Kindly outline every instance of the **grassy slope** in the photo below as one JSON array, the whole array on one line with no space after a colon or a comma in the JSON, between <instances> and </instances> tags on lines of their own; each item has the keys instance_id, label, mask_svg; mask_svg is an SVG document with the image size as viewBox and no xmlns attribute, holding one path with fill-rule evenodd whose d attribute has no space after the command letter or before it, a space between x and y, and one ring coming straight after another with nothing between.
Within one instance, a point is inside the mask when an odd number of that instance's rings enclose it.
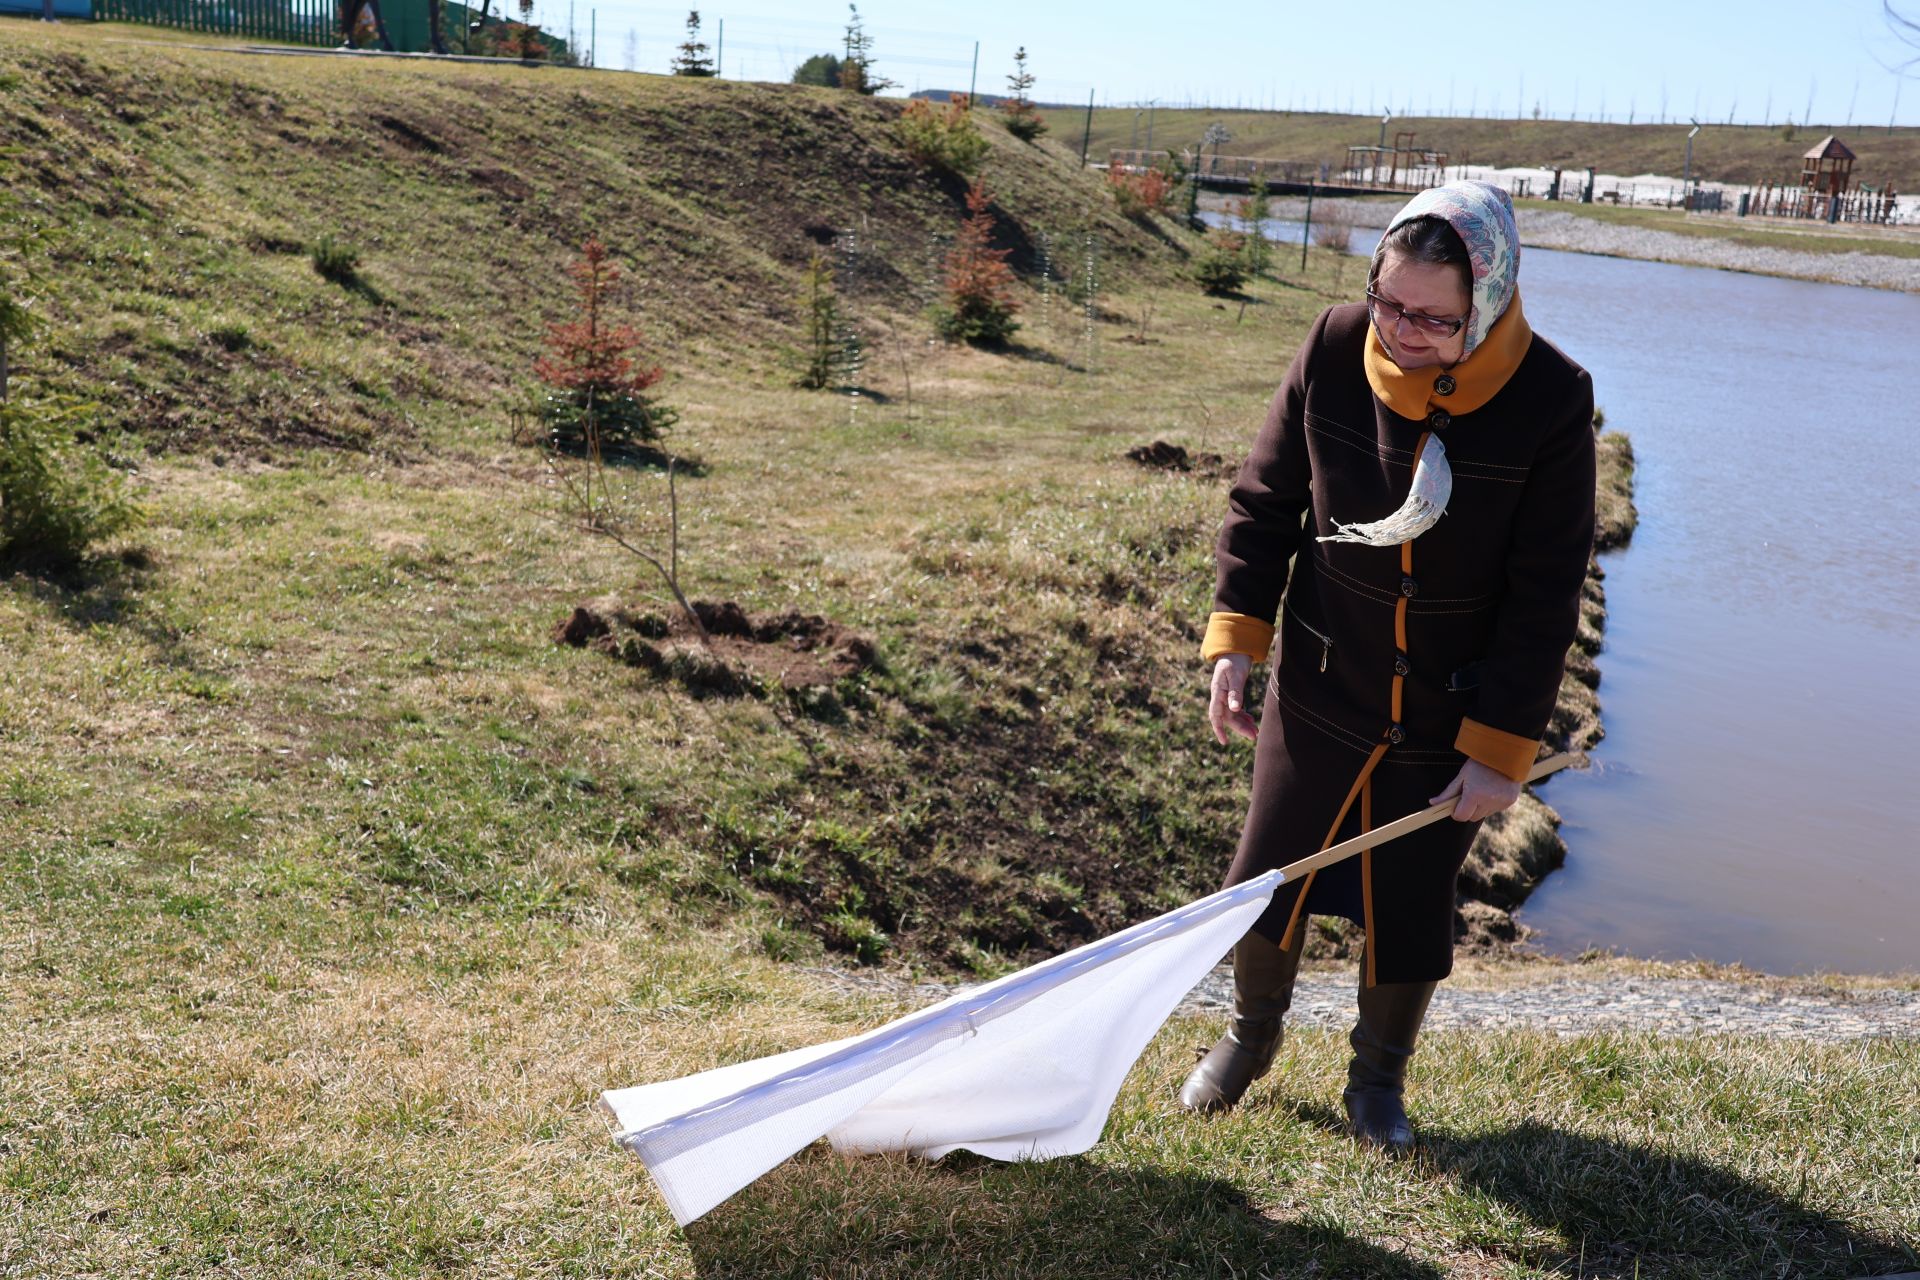
<instances>
[{"instance_id":1,"label":"grassy slope","mask_svg":"<svg viewBox=\"0 0 1920 1280\"><path fill-rule=\"evenodd\" d=\"M1217 482L1140 471L1117 455L1154 434L1228 455L1240 449L1306 319L1354 286L1356 265L1316 256L1307 273L1259 285L1243 314L1181 290L1141 287L1110 302L1122 314L1156 302L1148 346L1034 300L1025 359L900 345L872 364L880 404L791 392L747 342L734 369L689 318L694 359L669 390L687 416L676 446L708 465L686 482L688 573L699 594L822 611L876 633L887 665L844 721L804 719L777 701L691 698L545 635L574 600L637 582L632 563L564 534L488 401L395 392L420 426L391 437L305 331L334 323L297 261L212 251L217 291L191 270L208 238L150 236L164 270L132 271L141 187L113 214L51 189L48 207L123 247L97 266L71 259L31 379L82 378L104 326L94 299L130 299L128 376L177 387L152 337L195 333L190 305L220 308L312 374L293 406L325 406L379 448L313 450L225 398L246 368L212 364L208 430L266 445L266 459L164 449L146 460L149 562L78 586L13 579L0 586L0 1038L0 1272L175 1275L456 1274L1128 1274L1285 1268L1373 1274L1538 1274L1585 1254L1590 1274L1747 1275L1783 1251L1811 1275L1912 1262L1910 1160L1919 1067L1908 1049L1438 1035L1420 1057L1422 1117L1444 1141L1433 1161L1396 1167L1353 1153L1322 1127L1334 1098L1340 1038L1303 1032L1257 1106L1222 1126L1171 1114L1167 1093L1200 1026L1170 1027L1125 1093L1109 1143L1086 1160L1014 1170L806 1158L683 1236L584 1108L595 1091L816 1041L892 1015L895 1006L829 995L763 954L811 955L819 903L857 915L876 899L900 906L899 945L964 960L1067 941L1212 881L1243 813L1245 757L1206 742L1192 644L1207 601ZM86 28L36 29L6 48L29 98L76 71L44 49L146 84L157 110L187 113L153 143L158 178L197 188L234 118L173 89L318 78L344 118L361 95L412 103L452 69L307 67L97 46ZM446 253L429 262L388 248L368 268L383 295L442 280L410 306L456 314L474 359L522 360L531 344ZM364 325L363 359L397 368L377 304L350 295L338 322ZM507 69L472 73L475 98L569 93Z\"/></svg>"},{"instance_id":2,"label":"grassy slope","mask_svg":"<svg viewBox=\"0 0 1920 1280\"><path fill-rule=\"evenodd\" d=\"M962 214L959 183L923 180L891 137L899 105L792 87L450 64L373 70L365 62L227 55L122 43L143 28L55 28L9 21L0 55L0 141L46 238L44 309L59 337L38 353L51 383L99 398L111 424L137 430L149 447L209 440L240 447L264 439L410 451L421 437L457 443L476 415L497 412L502 393L522 380L543 328L571 301L554 277L590 233L638 268L630 300L675 371L694 365L777 382L777 345L793 337L802 267L836 228L859 227L864 259L848 291L911 312L930 298L939 246ZM988 120L996 145L982 172L1003 213L1002 240L1027 267L1043 234L1068 241L1091 229L1115 266L1164 274L1166 243L1120 218L1056 145L1021 146ZM331 286L311 270L305 248L329 234L362 249L364 288Z\"/></svg>"},{"instance_id":3,"label":"grassy slope","mask_svg":"<svg viewBox=\"0 0 1920 1280\"><path fill-rule=\"evenodd\" d=\"M1645 173L1678 175L1683 167L1686 126L1415 116L1395 119L1388 131L1415 130L1417 145L1447 151L1452 161L1507 167L1592 167L1602 173L1629 176ZM1379 117L1255 111L1157 110L1153 127L1155 148L1198 148L1201 133L1216 120L1233 134L1222 154L1343 165L1348 145L1372 145L1379 139ZM1787 139L1779 127L1707 125L1694 140L1693 173L1700 179L1733 183L1797 181L1803 153L1832 130L1799 128ZM1858 157L1854 172L1859 181L1910 192L1920 185L1920 128L1863 127L1837 132ZM1145 116L1136 124L1133 109L1097 109L1093 114L1090 156L1102 160L1111 148L1144 145ZM1079 144L1085 122L1085 111L1053 110L1044 113L1055 130Z\"/></svg>"}]
</instances>

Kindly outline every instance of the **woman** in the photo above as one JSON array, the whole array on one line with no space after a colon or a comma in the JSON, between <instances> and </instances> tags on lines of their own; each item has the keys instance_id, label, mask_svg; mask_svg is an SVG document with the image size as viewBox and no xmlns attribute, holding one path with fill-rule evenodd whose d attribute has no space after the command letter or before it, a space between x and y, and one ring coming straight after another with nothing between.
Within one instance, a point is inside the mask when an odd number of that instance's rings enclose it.
<instances>
[{"instance_id":1,"label":"woman","mask_svg":"<svg viewBox=\"0 0 1920 1280\"><path fill-rule=\"evenodd\" d=\"M1456 799L1453 817L1284 886L1233 954L1233 1023L1184 1083L1181 1101L1200 1111L1229 1107L1271 1066L1311 913L1347 916L1366 931L1345 1106L1356 1139L1404 1151L1414 1140L1401 1099L1405 1067L1433 990L1451 970L1456 876L1482 819L1515 803L1555 702L1592 544L1594 487L1592 392L1587 372L1529 330L1516 289L1519 243L1509 196L1487 183L1458 181L1420 193L1394 217L1372 260L1366 302L1332 307L1317 319L1295 358L1233 487L1217 548L1217 594L1201 652L1213 668L1210 720L1219 742L1234 734L1256 741L1251 805L1228 886L1433 803ZM1280 643L1258 723L1242 705L1248 670L1276 640Z\"/></svg>"}]
</instances>

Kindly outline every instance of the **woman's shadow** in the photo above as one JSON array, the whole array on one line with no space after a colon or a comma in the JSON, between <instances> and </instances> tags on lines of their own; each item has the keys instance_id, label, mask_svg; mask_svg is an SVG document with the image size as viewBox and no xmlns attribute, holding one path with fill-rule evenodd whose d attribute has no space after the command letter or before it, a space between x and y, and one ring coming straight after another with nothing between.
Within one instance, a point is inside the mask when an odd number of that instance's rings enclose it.
<instances>
[{"instance_id":1,"label":"woman's shadow","mask_svg":"<svg viewBox=\"0 0 1920 1280\"><path fill-rule=\"evenodd\" d=\"M1415 1160L1557 1232L1574 1250L1564 1257L1528 1256L1525 1262L1599 1280L1636 1277L1834 1277L1838 1280L1910 1271L1920 1266L1917 1241L1882 1237L1802 1204L1796 1197L1700 1159L1641 1144L1586 1136L1533 1121L1488 1133L1464 1135L1424 1126ZM1300 1117L1330 1129L1342 1129L1342 1121L1331 1110L1311 1103L1292 1107Z\"/></svg>"},{"instance_id":2,"label":"woman's shadow","mask_svg":"<svg viewBox=\"0 0 1920 1280\"><path fill-rule=\"evenodd\" d=\"M699 1275L706 1277L862 1275L1026 1277L1295 1276L1438 1280L1440 1268L1351 1235L1330 1215L1310 1212L1279 1221L1264 1216L1239 1187L1221 1179L1148 1167L1116 1168L1081 1157L1007 1165L961 1154L930 1165L906 1158L846 1158L817 1145L718 1208L685 1231ZM1471 1136L1428 1128L1404 1176L1442 1178L1504 1205L1568 1244L1565 1250L1517 1241L1507 1262L1597 1280L1636 1277L1863 1277L1911 1270L1920 1265L1914 1242L1883 1237L1807 1206L1788 1194L1694 1157L1529 1123ZM1338 1130L1341 1119L1319 1104L1295 1103L1286 1109L1307 1122ZM1481 1256L1505 1251L1497 1241L1464 1247Z\"/></svg>"},{"instance_id":3,"label":"woman's shadow","mask_svg":"<svg viewBox=\"0 0 1920 1280\"><path fill-rule=\"evenodd\" d=\"M1127 1278L1166 1275L1236 1277L1311 1275L1317 1279L1440 1280L1441 1270L1351 1236L1327 1218L1275 1221L1263 1216L1234 1184L1215 1178L1144 1168L1117 1168L1079 1157L1006 1165L961 1153L930 1165L905 1158L845 1158L817 1145L686 1228L698 1274L704 1277L898 1276Z\"/></svg>"}]
</instances>

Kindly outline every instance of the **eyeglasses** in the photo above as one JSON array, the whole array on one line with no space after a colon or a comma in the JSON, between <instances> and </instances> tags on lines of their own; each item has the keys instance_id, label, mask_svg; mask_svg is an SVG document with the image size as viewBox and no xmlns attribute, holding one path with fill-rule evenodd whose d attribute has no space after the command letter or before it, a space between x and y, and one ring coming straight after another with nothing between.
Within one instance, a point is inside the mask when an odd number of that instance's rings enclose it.
<instances>
[{"instance_id":1,"label":"eyeglasses","mask_svg":"<svg viewBox=\"0 0 1920 1280\"><path fill-rule=\"evenodd\" d=\"M1448 319L1409 312L1369 289L1365 294L1369 304L1370 315L1376 328L1384 330L1401 319L1406 320L1418 330L1436 338L1451 338L1467 323L1466 318Z\"/></svg>"}]
</instances>

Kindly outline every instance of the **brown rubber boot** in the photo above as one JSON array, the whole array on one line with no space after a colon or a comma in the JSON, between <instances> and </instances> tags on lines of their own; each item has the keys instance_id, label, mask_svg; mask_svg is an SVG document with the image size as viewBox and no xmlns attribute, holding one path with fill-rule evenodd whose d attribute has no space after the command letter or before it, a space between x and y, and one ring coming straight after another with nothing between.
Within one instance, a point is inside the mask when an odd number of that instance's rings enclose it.
<instances>
[{"instance_id":1,"label":"brown rubber boot","mask_svg":"<svg viewBox=\"0 0 1920 1280\"><path fill-rule=\"evenodd\" d=\"M1416 1140L1402 1101L1406 1067L1437 982L1383 983L1366 986L1363 975L1358 1001L1358 1018L1349 1038L1354 1051L1342 1100L1354 1138L1363 1145L1379 1146L1394 1154L1405 1154Z\"/></svg>"},{"instance_id":2,"label":"brown rubber boot","mask_svg":"<svg viewBox=\"0 0 1920 1280\"><path fill-rule=\"evenodd\" d=\"M1228 1030L1185 1079L1179 1101L1192 1111L1217 1112L1236 1105L1250 1084L1268 1072L1282 1037L1282 1017L1289 1007L1304 940L1304 912L1289 949L1283 950L1258 933L1249 931L1233 951L1234 994L1233 1019Z\"/></svg>"}]
</instances>

